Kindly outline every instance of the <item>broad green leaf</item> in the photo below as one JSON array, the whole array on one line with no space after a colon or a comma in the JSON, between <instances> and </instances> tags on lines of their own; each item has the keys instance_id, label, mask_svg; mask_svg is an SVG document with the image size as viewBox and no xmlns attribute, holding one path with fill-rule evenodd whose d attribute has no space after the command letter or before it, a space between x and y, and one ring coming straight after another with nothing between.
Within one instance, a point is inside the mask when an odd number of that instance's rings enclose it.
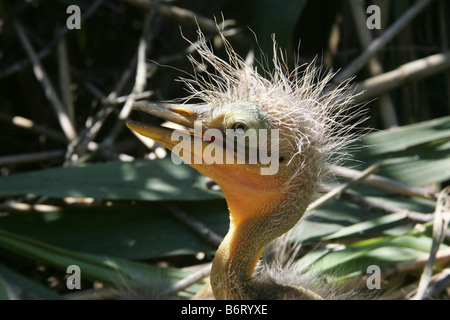
<instances>
[{"instance_id":1,"label":"broad green leaf","mask_svg":"<svg viewBox=\"0 0 450 320\"><path fill-rule=\"evenodd\" d=\"M352 225L347 227L342 228L337 231L322 238L324 240L329 240L348 236L356 234L361 234L365 231L390 224L394 222L400 221L404 219L405 215L398 213L394 213L392 214L386 215L379 218L358 223Z\"/></svg>"},{"instance_id":2,"label":"broad green leaf","mask_svg":"<svg viewBox=\"0 0 450 320\"><path fill-rule=\"evenodd\" d=\"M384 235L397 236L409 233L414 227L415 222L403 218L402 214L395 213L387 214L376 213L341 201L335 201L329 206L318 211L320 215L328 215L331 222L334 217L337 222L333 231L328 234L322 233L321 240L328 240L351 236L373 236ZM366 196L365 198L375 204L385 205L397 208L399 212L404 209L418 212L429 213L433 212L435 208L435 202L430 200L416 198L396 197L392 196L388 197L376 197ZM354 217L350 218L353 212ZM342 219L347 216L347 220ZM326 223L326 219L321 221ZM356 188L360 189L360 185Z\"/></svg>"},{"instance_id":3,"label":"broad green leaf","mask_svg":"<svg viewBox=\"0 0 450 320\"><path fill-rule=\"evenodd\" d=\"M23 194L29 194L59 198L70 197L80 198L89 197L97 199L133 200L147 200L151 201L162 200L196 200L217 199L223 197L219 194L210 192L200 189L203 177L195 170L184 164L176 165L169 159L128 162L100 163L74 167L63 167L8 176L0 178L0 195Z\"/></svg>"},{"instance_id":4,"label":"broad green leaf","mask_svg":"<svg viewBox=\"0 0 450 320\"><path fill-rule=\"evenodd\" d=\"M104 261L79 253L53 246L21 236L0 230L0 245L7 249L35 260L50 264L63 270L66 270L68 266L73 265L79 266L84 274L85 272L89 279L96 280L108 283L119 283L119 279L118 270Z\"/></svg>"},{"instance_id":5,"label":"broad green leaf","mask_svg":"<svg viewBox=\"0 0 450 320\"><path fill-rule=\"evenodd\" d=\"M450 116L431 120L415 124L403 126L398 128L390 129L382 131L370 133L362 139L364 145L369 146L368 153L371 156L406 150L408 148L438 140L445 139L450 139Z\"/></svg>"},{"instance_id":6,"label":"broad green leaf","mask_svg":"<svg viewBox=\"0 0 450 320\"><path fill-rule=\"evenodd\" d=\"M217 247L208 243L202 238L185 225L177 221L168 211L163 202L138 202L134 203L122 202L115 202L108 205L83 207L77 206L63 207L57 210L45 212L34 211L20 212L13 212L0 218L0 222L2 229L67 249L88 253L131 259L146 259L179 254L194 254L198 252L214 253ZM172 204L180 209L218 234L224 235L228 227L228 211L224 200L210 200L206 201L173 202Z\"/></svg>"},{"instance_id":7,"label":"broad green leaf","mask_svg":"<svg viewBox=\"0 0 450 320\"><path fill-rule=\"evenodd\" d=\"M450 148L442 158L422 159L419 157L414 157L404 158L397 162L383 165L380 170L380 174L412 185L425 186L431 184L440 183L450 179Z\"/></svg>"},{"instance_id":8,"label":"broad green leaf","mask_svg":"<svg viewBox=\"0 0 450 320\"><path fill-rule=\"evenodd\" d=\"M2 276L0 272L0 300L13 300L17 299L16 295L13 292L8 284L8 283Z\"/></svg>"},{"instance_id":9,"label":"broad green leaf","mask_svg":"<svg viewBox=\"0 0 450 320\"><path fill-rule=\"evenodd\" d=\"M50 289L41 285L36 282L31 280L20 274L0 264L0 286L2 286L1 279L3 279L3 283L6 288L8 296L5 298L10 300L14 299L29 300L57 300L62 299L62 297Z\"/></svg>"},{"instance_id":10,"label":"broad green leaf","mask_svg":"<svg viewBox=\"0 0 450 320\"><path fill-rule=\"evenodd\" d=\"M0 245L5 248L32 259L46 263L65 271L69 265L77 265L81 271L81 277L94 281L99 281L109 285L121 288L128 288L132 290L138 290L143 287L155 290L160 290L187 276L189 274L173 268L163 268L147 264L140 263L112 257L101 256L89 254L84 254L54 246L25 237L0 230Z\"/></svg>"},{"instance_id":11,"label":"broad green leaf","mask_svg":"<svg viewBox=\"0 0 450 320\"><path fill-rule=\"evenodd\" d=\"M302 220L293 232L293 239L299 242L312 241L321 239L336 232L347 232L347 227L353 235L352 228L357 228L358 236L367 235L393 235L402 235L408 233L415 226L411 221L400 219L394 221L384 220L383 215L368 210L340 200L333 200L310 215ZM422 199L413 199L402 197L367 197L368 200L378 203L397 207L401 209L406 209L426 213L434 211L435 205L433 201ZM362 224L355 227L352 227L356 224ZM356 188L360 189L360 185ZM364 225L367 221L368 225Z\"/></svg>"},{"instance_id":12,"label":"broad green leaf","mask_svg":"<svg viewBox=\"0 0 450 320\"><path fill-rule=\"evenodd\" d=\"M295 262L295 268L296 272L301 273L307 273L307 270L311 268L311 266L315 264L320 258L327 254L329 250L328 249L324 249L322 250L318 250L312 251L307 253Z\"/></svg>"},{"instance_id":13,"label":"broad green leaf","mask_svg":"<svg viewBox=\"0 0 450 320\"><path fill-rule=\"evenodd\" d=\"M415 236L406 235L395 237L387 237L373 238L361 241L349 246L344 249L331 252L325 255L312 266L309 271L321 273L340 274L352 273L357 270L362 273L369 265L375 264L381 267L389 264L407 261L420 257L429 252L431 248L432 239L425 236ZM445 244L441 247L447 247Z\"/></svg>"},{"instance_id":14,"label":"broad green leaf","mask_svg":"<svg viewBox=\"0 0 450 320\"><path fill-rule=\"evenodd\" d=\"M424 122L382 131L370 133L362 139L362 143L365 147L360 150L357 154L358 160L366 165L377 162L382 163L379 172L377 174L398 180L409 184L421 186L429 184L441 183L446 180L450 179L450 116Z\"/></svg>"}]
</instances>

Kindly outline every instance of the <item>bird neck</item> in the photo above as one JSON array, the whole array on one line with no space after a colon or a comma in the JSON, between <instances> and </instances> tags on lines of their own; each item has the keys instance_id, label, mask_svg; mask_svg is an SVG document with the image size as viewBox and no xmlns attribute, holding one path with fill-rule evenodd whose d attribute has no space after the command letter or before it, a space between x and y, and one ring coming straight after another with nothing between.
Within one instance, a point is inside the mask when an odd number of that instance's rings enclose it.
<instances>
[{"instance_id":1,"label":"bird neck","mask_svg":"<svg viewBox=\"0 0 450 320\"><path fill-rule=\"evenodd\" d=\"M224 299L229 300L246 299L248 295L248 290L247 286L257 262L262 252L264 246L264 242L261 238L262 230L257 231L258 227L254 228L251 223L244 224L237 226L231 223L229 231L217 251L214 259L211 272L211 286L216 299ZM245 239L248 236L255 240L251 242Z\"/></svg>"},{"instance_id":2,"label":"bird neck","mask_svg":"<svg viewBox=\"0 0 450 320\"><path fill-rule=\"evenodd\" d=\"M286 204L286 200L291 196L288 191L281 188L276 188L262 192L247 194L241 190L228 190L223 190L230 212L230 227L228 232L216 253L213 263L211 274L211 286L216 299L252 299L252 283L251 278L258 260L261 255L265 245L277 237L285 233L295 225L303 214L310 199L309 195L304 196L300 202L306 204L301 208L297 207L298 201L293 199Z\"/></svg>"}]
</instances>

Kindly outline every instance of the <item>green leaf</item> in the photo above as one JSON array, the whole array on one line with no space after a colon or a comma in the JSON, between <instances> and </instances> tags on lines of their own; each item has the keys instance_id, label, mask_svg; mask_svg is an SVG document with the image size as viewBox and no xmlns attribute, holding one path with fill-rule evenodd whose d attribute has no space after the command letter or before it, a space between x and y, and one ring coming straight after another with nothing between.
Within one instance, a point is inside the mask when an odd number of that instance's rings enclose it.
<instances>
[{"instance_id":1,"label":"green leaf","mask_svg":"<svg viewBox=\"0 0 450 320\"><path fill-rule=\"evenodd\" d=\"M431 184L444 182L450 179L450 149L441 153L442 158L435 157L422 159L420 155L406 158L400 158L399 161L389 163L381 166L379 173L382 175L398 180L411 185L424 186Z\"/></svg>"},{"instance_id":2,"label":"green leaf","mask_svg":"<svg viewBox=\"0 0 450 320\"><path fill-rule=\"evenodd\" d=\"M362 233L365 231L375 228L384 226L404 219L405 215L398 213L394 213L387 215L383 216L376 219L366 221L354 224L350 226L342 228L337 231L322 238L324 240L329 240L348 236Z\"/></svg>"},{"instance_id":3,"label":"green leaf","mask_svg":"<svg viewBox=\"0 0 450 320\"><path fill-rule=\"evenodd\" d=\"M53 291L48 288L41 285L36 282L31 280L20 274L0 264L0 291L2 291L2 287L6 289L7 296L0 297L0 300L4 298L9 300L16 299L27 300L31 299L36 300L36 299L43 300L58 300L63 298ZM3 278L3 285L1 282Z\"/></svg>"},{"instance_id":4,"label":"green leaf","mask_svg":"<svg viewBox=\"0 0 450 320\"><path fill-rule=\"evenodd\" d=\"M450 178L450 116L410 125L369 134L362 139L362 144L368 148L362 148L358 156L358 160L367 165L368 164L379 162L382 164L378 173L380 175L395 179L409 184L421 186L429 184L442 183Z\"/></svg>"},{"instance_id":5,"label":"green leaf","mask_svg":"<svg viewBox=\"0 0 450 320\"><path fill-rule=\"evenodd\" d=\"M203 177L195 170L184 164L176 165L169 159L128 162L100 163L74 167L64 167L8 176L0 178L0 195L25 194L31 194L58 198L71 197L79 198L92 197L96 199L133 200L202 200L223 198L220 194L210 192L200 189Z\"/></svg>"},{"instance_id":6,"label":"green leaf","mask_svg":"<svg viewBox=\"0 0 450 320\"><path fill-rule=\"evenodd\" d=\"M372 156L382 154L386 154L405 150L411 147L416 146L438 140L445 139L450 139L450 116L426 121L419 123L386 130L377 132L370 133L362 139L364 145L371 146L368 150L368 155Z\"/></svg>"},{"instance_id":7,"label":"green leaf","mask_svg":"<svg viewBox=\"0 0 450 320\"><path fill-rule=\"evenodd\" d=\"M13 293L10 287L5 279L0 275L0 300L13 300L17 299L16 295Z\"/></svg>"},{"instance_id":8,"label":"green leaf","mask_svg":"<svg viewBox=\"0 0 450 320\"><path fill-rule=\"evenodd\" d=\"M7 231L71 250L88 253L112 256L129 259L147 259L178 254L194 254L198 252L214 253L217 247L208 243L188 227L174 219L162 202L146 202L126 203L112 203L107 206L90 206L86 207L72 206L45 212L34 211L20 212L13 212L0 218L2 228ZM228 210L224 200L176 202L171 203L178 207L193 218L201 222L216 233L224 235L228 227Z\"/></svg>"},{"instance_id":9,"label":"green leaf","mask_svg":"<svg viewBox=\"0 0 450 320\"><path fill-rule=\"evenodd\" d=\"M333 200L317 210L311 215L303 219L296 229L293 232L293 240L300 242L320 240L327 236L337 232L350 232L346 236L355 235L359 236L402 235L409 232L415 226L411 221L400 219L396 221L385 220L380 214L340 200ZM420 212L433 212L436 202L423 199L413 199L402 197L367 197L367 199L374 202ZM361 185L356 188L361 190ZM355 228L352 226L358 224ZM368 225L364 225L367 221ZM352 231L353 228L357 229Z\"/></svg>"},{"instance_id":10,"label":"green leaf","mask_svg":"<svg viewBox=\"0 0 450 320\"><path fill-rule=\"evenodd\" d=\"M46 263L65 271L69 265L75 265L79 267L81 271L81 277L94 281L99 281L108 285L121 288L127 288L133 290L138 290L142 288L149 288L157 292L166 287L187 276L189 274L173 268L163 268L147 264L140 263L112 257L108 257L89 254L84 254L54 246L25 237L0 230L0 245L5 248L32 259Z\"/></svg>"},{"instance_id":11,"label":"green leaf","mask_svg":"<svg viewBox=\"0 0 450 320\"><path fill-rule=\"evenodd\" d=\"M395 263L407 261L418 258L429 252L431 247L432 239L424 235L418 236L405 235L394 237L385 237L373 238L357 242L348 246L341 250L333 251L323 256L312 265L308 271L316 273L325 273L335 276L357 272L361 274L366 270L369 265L377 265L380 267ZM443 249L448 246L442 245Z\"/></svg>"}]
</instances>

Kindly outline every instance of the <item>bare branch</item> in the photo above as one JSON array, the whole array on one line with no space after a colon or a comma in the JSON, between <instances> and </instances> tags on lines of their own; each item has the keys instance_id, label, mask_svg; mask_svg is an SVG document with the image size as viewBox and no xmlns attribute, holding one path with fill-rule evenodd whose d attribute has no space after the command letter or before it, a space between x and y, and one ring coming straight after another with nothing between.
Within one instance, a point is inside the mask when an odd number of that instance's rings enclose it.
<instances>
[{"instance_id":1,"label":"bare branch","mask_svg":"<svg viewBox=\"0 0 450 320\"><path fill-rule=\"evenodd\" d=\"M148 44L152 37L150 25L156 13L155 10L150 10L145 18L143 30L139 44L138 49L135 83L131 94L126 101L119 114L118 121L102 144L106 146L111 145L122 128L132 109L135 101L132 95L141 94L144 90L147 80L147 67L146 56L149 45Z\"/></svg>"},{"instance_id":2,"label":"bare branch","mask_svg":"<svg viewBox=\"0 0 450 320\"><path fill-rule=\"evenodd\" d=\"M190 10L171 5L170 6L161 4L157 4L157 1L143 0L121 0L123 1L147 10L154 8L156 9L157 13L182 24L200 28L206 32L216 32L217 30L216 22L214 20L203 17ZM228 21L224 24L229 25L235 23L232 21Z\"/></svg>"},{"instance_id":3,"label":"bare branch","mask_svg":"<svg viewBox=\"0 0 450 320\"><path fill-rule=\"evenodd\" d=\"M415 270L422 268L426 265L430 255L426 254L413 260L382 268L381 277L385 278L392 275ZM439 251L436 255L436 262L450 261L450 247Z\"/></svg>"},{"instance_id":4,"label":"bare branch","mask_svg":"<svg viewBox=\"0 0 450 320\"><path fill-rule=\"evenodd\" d=\"M338 197L347 189L353 186L357 183L363 180L379 168L379 164L375 164L366 169L360 173L356 176L352 178L352 180L333 189L329 191L323 196L311 203L308 208L308 212L314 210L322 206L331 200Z\"/></svg>"},{"instance_id":5,"label":"bare branch","mask_svg":"<svg viewBox=\"0 0 450 320\"><path fill-rule=\"evenodd\" d=\"M450 221L450 187L445 187L439 194L434 215L433 232L433 237L432 246L428 260L422 274L417 292L411 299L414 300L422 300L425 294L431 279L433 272L433 268L436 261L436 256L440 246L443 242L448 225Z\"/></svg>"},{"instance_id":6,"label":"bare branch","mask_svg":"<svg viewBox=\"0 0 450 320\"><path fill-rule=\"evenodd\" d=\"M418 14L433 0L419 0L410 8L391 26L379 37L372 42L361 55L357 58L346 68L338 74L336 76L333 80L334 83L340 83L356 74L367 62L368 60L380 50L396 35Z\"/></svg>"},{"instance_id":7,"label":"bare branch","mask_svg":"<svg viewBox=\"0 0 450 320\"><path fill-rule=\"evenodd\" d=\"M179 209L173 206L167 206L167 208L174 217L181 222L189 227L207 241L215 246L219 246L224 238L217 234L202 223L194 219Z\"/></svg>"},{"instance_id":8,"label":"bare branch","mask_svg":"<svg viewBox=\"0 0 450 320\"><path fill-rule=\"evenodd\" d=\"M61 38L70 30L64 25L64 26L60 28L53 40L43 49L36 54L38 59L40 60L50 54L52 49L56 44L60 42ZM0 79L8 76L22 69L30 64L30 59L24 59L0 71ZM87 19L97 10L104 0L96 0L81 16L81 22Z\"/></svg>"},{"instance_id":9,"label":"bare branch","mask_svg":"<svg viewBox=\"0 0 450 320\"><path fill-rule=\"evenodd\" d=\"M366 26L366 18L364 2L359 0L348 0L352 13L358 37L362 48L367 48L373 40L372 34ZM394 107L389 95L386 94L380 97L379 101L383 122L386 127L398 126L398 122ZM373 55L369 60L369 70L372 76L378 75L383 73L383 68L377 56Z\"/></svg>"},{"instance_id":10,"label":"bare branch","mask_svg":"<svg viewBox=\"0 0 450 320\"><path fill-rule=\"evenodd\" d=\"M76 132L74 127L67 114L65 109L60 100L52 84L39 60L20 23L15 20L14 24L18 35L20 40L30 59L32 61L34 73L37 79L41 84L45 92L45 94L51 103L56 113L61 127L67 139L70 141L74 140L76 136Z\"/></svg>"},{"instance_id":11,"label":"bare branch","mask_svg":"<svg viewBox=\"0 0 450 320\"><path fill-rule=\"evenodd\" d=\"M342 193L339 199L348 202L355 204L363 208L373 212L381 213L386 214L397 213L403 215L407 219L418 222L422 223L427 222L433 220L433 214L426 214L414 211L403 209L395 206L382 203L375 202L367 199L365 197L348 193ZM323 191L328 192L334 189L332 186L324 185L319 186Z\"/></svg>"},{"instance_id":12,"label":"bare branch","mask_svg":"<svg viewBox=\"0 0 450 320\"><path fill-rule=\"evenodd\" d=\"M393 192L403 195L415 197L419 197L435 201L437 199L437 195L431 190L427 188L415 186L408 185L401 182L380 176L372 174L365 179L361 181L361 183L375 187L381 189ZM336 166L332 166L331 168L333 172L336 176L342 177L347 179L351 179L360 174L360 171L344 167Z\"/></svg>"},{"instance_id":13,"label":"bare branch","mask_svg":"<svg viewBox=\"0 0 450 320\"><path fill-rule=\"evenodd\" d=\"M193 273L187 277L179 281L170 287L166 289L162 292L162 296L168 296L173 295L180 291L185 289L190 286L200 281L209 275L211 271L211 263L209 263L197 271Z\"/></svg>"},{"instance_id":14,"label":"bare branch","mask_svg":"<svg viewBox=\"0 0 450 320\"><path fill-rule=\"evenodd\" d=\"M75 114L74 110L73 99L70 88L71 82L69 60L66 43L63 36L58 44L57 49L58 54L59 74L60 86L61 94L67 114L70 120L73 125L75 122Z\"/></svg>"},{"instance_id":15,"label":"bare branch","mask_svg":"<svg viewBox=\"0 0 450 320\"><path fill-rule=\"evenodd\" d=\"M449 69L450 67L450 51L447 52L433 55L404 64L393 70L365 80L356 84L355 93L360 93L355 96L355 103L359 103L382 94L397 87L401 86L410 81L417 80L428 77Z\"/></svg>"},{"instance_id":16,"label":"bare branch","mask_svg":"<svg viewBox=\"0 0 450 320\"><path fill-rule=\"evenodd\" d=\"M8 156L0 157L0 166L9 165L14 165L27 163L38 162L53 159L64 158L65 152L64 150L56 150L54 151L47 151L34 153L30 153L17 155L12 155Z\"/></svg>"},{"instance_id":17,"label":"bare branch","mask_svg":"<svg viewBox=\"0 0 450 320\"><path fill-rule=\"evenodd\" d=\"M10 116L0 113L0 121L6 122L18 127L29 130L36 133L44 135L48 137L59 141L66 142L65 136L58 131L35 124L32 120L19 116L10 117Z\"/></svg>"}]
</instances>

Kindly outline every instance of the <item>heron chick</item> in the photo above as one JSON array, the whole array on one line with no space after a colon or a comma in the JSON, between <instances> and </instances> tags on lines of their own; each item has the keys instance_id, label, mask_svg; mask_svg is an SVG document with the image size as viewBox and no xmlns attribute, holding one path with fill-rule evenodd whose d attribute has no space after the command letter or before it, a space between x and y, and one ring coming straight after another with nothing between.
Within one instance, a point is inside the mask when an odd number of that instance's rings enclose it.
<instances>
[{"instance_id":1,"label":"heron chick","mask_svg":"<svg viewBox=\"0 0 450 320\"><path fill-rule=\"evenodd\" d=\"M290 73L274 40L273 60L273 71L260 74L256 67L247 63L235 53L229 42L221 35L229 59L225 60L214 54L201 31L198 31L198 41L193 44L200 58L189 57L195 69L206 64L212 70L194 74L192 78L183 80L191 93L182 104L172 104L138 103L137 109L184 126L192 130L183 131L131 121L127 123L129 129L154 140L171 150L179 150L182 140L183 148L179 155L187 163L204 175L214 180L220 187L226 199L229 210L230 222L229 230L214 257L210 280L215 299L268 299L277 298L322 299L322 294L295 282L290 276L286 283L279 277L262 276L255 268L264 248L268 243L292 229L304 214L316 191L318 184L329 172L329 166L342 158L339 154L344 147L354 140L349 110L353 97L347 83L332 89L328 89L333 73L325 73L313 63L297 67ZM270 163L260 156L250 161L249 155L253 149L272 159ZM229 140L239 140L239 136L245 136L244 142L227 144ZM237 150L240 145L247 154L243 156ZM263 172L271 166L274 170ZM190 105L193 100L201 102Z\"/></svg>"}]
</instances>

